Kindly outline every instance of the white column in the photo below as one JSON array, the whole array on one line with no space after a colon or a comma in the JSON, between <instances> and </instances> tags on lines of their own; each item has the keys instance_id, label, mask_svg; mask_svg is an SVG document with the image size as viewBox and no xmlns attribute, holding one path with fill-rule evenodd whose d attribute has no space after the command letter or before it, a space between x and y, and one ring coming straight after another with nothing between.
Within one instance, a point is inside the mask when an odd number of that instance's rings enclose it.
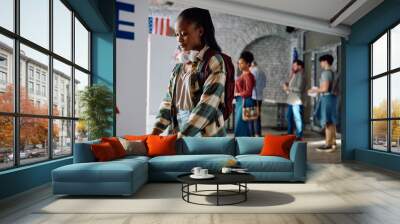
<instances>
[{"instance_id":1,"label":"white column","mask_svg":"<svg viewBox=\"0 0 400 224\"><path fill-rule=\"evenodd\" d=\"M116 130L117 136L128 134L144 134L146 127L146 110L147 88L147 53L148 21L149 8L147 0L116 0L116 82L116 104L120 112L117 116L116 123Z\"/></svg>"}]
</instances>

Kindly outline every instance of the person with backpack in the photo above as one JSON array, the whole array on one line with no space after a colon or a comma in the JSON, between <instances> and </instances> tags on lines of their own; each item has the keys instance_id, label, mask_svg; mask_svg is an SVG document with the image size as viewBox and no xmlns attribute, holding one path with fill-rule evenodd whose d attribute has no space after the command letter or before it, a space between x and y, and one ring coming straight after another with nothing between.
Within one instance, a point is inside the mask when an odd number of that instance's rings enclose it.
<instances>
[{"instance_id":1,"label":"person with backpack","mask_svg":"<svg viewBox=\"0 0 400 224\"><path fill-rule=\"evenodd\" d=\"M232 103L234 92L234 67L230 58L221 52L221 49L216 40L214 27L212 21L209 11L201 8L189 8L182 11L178 17L175 27L176 37L180 48L180 52L177 56L177 62L173 70L166 95L162 102L151 134L156 135L160 134L169 127L169 134L177 134L179 138L186 136L200 136L209 137L226 136L226 132L224 123L232 111Z\"/></svg>"},{"instance_id":2,"label":"person with backpack","mask_svg":"<svg viewBox=\"0 0 400 224\"><path fill-rule=\"evenodd\" d=\"M325 128L325 145L318 147L318 151L328 152L332 152L336 150L336 135L337 113L337 105L338 83L337 79L331 67L334 60L332 56L328 54L320 57L319 59L320 65L323 70L319 81L320 85L317 87L312 88L307 92L310 94L316 93L321 94L314 114L317 120L320 121L321 126Z\"/></svg>"},{"instance_id":3,"label":"person with backpack","mask_svg":"<svg viewBox=\"0 0 400 224\"><path fill-rule=\"evenodd\" d=\"M254 57L252 53L248 51L243 51L240 56L238 63L239 70L243 73L236 79L235 88L235 98L236 102L235 109L235 128L234 132L236 137L242 136L246 136L250 137L254 136L254 128L253 124L255 119L258 119L256 114L252 119L252 115L250 113L246 115L245 113L247 108L248 111L252 110L257 109L255 102L252 98L253 89L254 89L256 81L253 75L250 70L250 67L254 59ZM253 114L257 113L257 111L254 111Z\"/></svg>"},{"instance_id":4,"label":"person with backpack","mask_svg":"<svg viewBox=\"0 0 400 224\"><path fill-rule=\"evenodd\" d=\"M258 118L254 121L255 131L255 136L259 137L262 136L261 117L261 111L263 99L263 91L266 86L266 76L264 71L257 65L256 61L253 61L250 68L251 73L254 75L255 81L255 86L252 93L252 98L255 102L257 109L258 107L260 112Z\"/></svg>"}]
</instances>

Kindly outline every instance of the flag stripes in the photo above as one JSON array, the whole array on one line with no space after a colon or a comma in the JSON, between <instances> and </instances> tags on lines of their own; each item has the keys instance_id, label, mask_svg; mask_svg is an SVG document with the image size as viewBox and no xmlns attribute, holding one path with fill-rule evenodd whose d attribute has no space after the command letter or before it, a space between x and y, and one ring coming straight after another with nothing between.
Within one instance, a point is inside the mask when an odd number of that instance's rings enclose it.
<instances>
[{"instance_id":1,"label":"flag stripes","mask_svg":"<svg viewBox=\"0 0 400 224\"><path fill-rule=\"evenodd\" d=\"M152 34L167 36L170 36L171 34L170 22L170 18L168 17L150 16L148 20L149 22L149 33Z\"/></svg>"}]
</instances>

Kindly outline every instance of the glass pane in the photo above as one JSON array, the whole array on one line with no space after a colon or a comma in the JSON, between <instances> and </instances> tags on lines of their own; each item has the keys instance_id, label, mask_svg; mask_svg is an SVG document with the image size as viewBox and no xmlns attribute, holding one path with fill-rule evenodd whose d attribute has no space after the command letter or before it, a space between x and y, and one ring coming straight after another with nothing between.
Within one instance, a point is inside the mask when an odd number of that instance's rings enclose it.
<instances>
[{"instance_id":1,"label":"glass pane","mask_svg":"<svg viewBox=\"0 0 400 224\"><path fill-rule=\"evenodd\" d=\"M79 20L75 17L75 63L79 65L84 68L89 69L89 33Z\"/></svg>"},{"instance_id":2,"label":"glass pane","mask_svg":"<svg viewBox=\"0 0 400 224\"><path fill-rule=\"evenodd\" d=\"M20 164L25 164L32 163L48 159L49 158L48 147L48 119L39 118L21 117L20 120Z\"/></svg>"},{"instance_id":3,"label":"glass pane","mask_svg":"<svg viewBox=\"0 0 400 224\"><path fill-rule=\"evenodd\" d=\"M387 34L385 34L375 42L373 43L372 47L373 49L372 56L373 76L380 74L387 71Z\"/></svg>"},{"instance_id":4,"label":"glass pane","mask_svg":"<svg viewBox=\"0 0 400 224\"><path fill-rule=\"evenodd\" d=\"M391 151L393 152L400 153L400 120L395 120L391 121Z\"/></svg>"},{"instance_id":5,"label":"glass pane","mask_svg":"<svg viewBox=\"0 0 400 224\"><path fill-rule=\"evenodd\" d=\"M53 62L53 115L65 117L72 117L72 83L71 66L65 64L59 61L54 59Z\"/></svg>"},{"instance_id":6,"label":"glass pane","mask_svg":"<svg viewBox=\"0 0 400 224\"><path fill-rule=\"evenodd\" d=\"M75 69L75 117L77 117L79 118L81 113L80 100L80 95L83 90L89 85L89 75L80 71L80 70Z\"/></svg>"},{"instance_id":7,"label":"glass pane","mask_svg":"<svg viewBox=\"0 0 400 224\"><path fill-rule=\"evenodd\" d=\"M21 45L20 73L20 80L21 84L20 91L20 107L21 113L30 114L34 114L47 115L48 113L49 100L48 85L48 63L49 59L48 56L37 51L22 44Z\"/></svg>"},{"instance_id":8,"label":"glass pane","mask_svg":"<svg viewBox=\"0 0 400 224\"><path fill-rule=\"evenodd\" d=\"M49 0L34 0L36 1L28 0L20 0L20 32L22 36L31 41L43 47L48 48L49 42Z\"/></svg>"},{"instance_id":9,"label":"glass pane","mask_svg":"<svg viewBox=\"0 0 400 224\"><path fill-rule=\"evenodd\" d=\"M11 31L15 30L13 28L14 9L13 4L14 0L1 0L0 3L0 26L9 30Z\"/></svg>"},{"instance_id":10,"label":"glass pane","mask_svg":"<svg viewBox=\"0 0 400 224\"><path fill-rule=\"evenodd\" d=\"M373 149L385 151L387 151L387 121L373 121L372 124L372 133Z\"/></svg>"},{"instance_id":11,"label":"glass pane","mask_svg":"<svg viewBox=\"0 0 400 224\"><path fill-rule=\"evenodd\" d=\"M0 112L14 112L14 84L13 61L13 40L2 35L0 35Z\"/></svg>"},{"instance_id":12,"label":"glass pane","mask_svg":"<svg viewBox=\"0 0 400 224\"><path fill-rule=\"evenodd\" d=\"M72 24L71 20L72 16L72 12L59 0L54 0L53 3L53 51L58 54L70 60L71 60L71 51L72 45L71 41L72 35Z\"/></svg>"},{"instance_id":13,"label":"glass pane","mask_svg":"<svg viewBox=\"0 0 400 224\"><path fill-rule=\"evenodd\" d=\"M12 167L14 163L13 144L13 118L9 116L0 116L0 166L0 170L3 169L7 168Z\"/></svg>"},{"instance_id":14,"label":"glass pane","mask_svg":"<svg viewBox=\"0 0 400 224\"><path fill-rule=\"evenodd\" d=\"M372 80L373 87L373 91L372 95L373 99L372 98L373 104L373 113L372 117L375 118L387 118L387 77L385 76L380 78Z\"/></svg>"},{"instance_id":15,"label":"glass pane","mask_svg":"<svg viewBox=\"0 0 400 224\"><path fill-rule=\"evenodd\" d=\"M73 154L72 153L72 121L70 120L53 120L53 136L52 134L53 142L53 156L56 157L64 156Z\"/></svg>"},{"instance_id":16,"label":"glass pane","mask_svg":"<svg viewBox=\"0 0 400 224\"><path fill-rule=\"evenodd\" d=\"M400 118L400 92L398 88L399 88L400 84L400 72L396 73L391 75L391 116L394 117Z\"/></svg>"},{"instance_id":17,"label":"glass pane","mask_svg":"<svg viewBox=\"0 0 400 224\"><path fill-rule=\"evenodd\" d=\"M391 69L394 69L400 67L400 24L391 30Z\"/></svg>"},{"instance_id":18,"label":"glass pane","mask_svg":"<svg viewBox=\"0 0 400 224\"><path fill-rule=\"evenodd\" d=\"M86 122L83 120L79 120L75 122L75 143L79 142L83 142L88 140L88 130Z\"/></svg>"}]
</instances>

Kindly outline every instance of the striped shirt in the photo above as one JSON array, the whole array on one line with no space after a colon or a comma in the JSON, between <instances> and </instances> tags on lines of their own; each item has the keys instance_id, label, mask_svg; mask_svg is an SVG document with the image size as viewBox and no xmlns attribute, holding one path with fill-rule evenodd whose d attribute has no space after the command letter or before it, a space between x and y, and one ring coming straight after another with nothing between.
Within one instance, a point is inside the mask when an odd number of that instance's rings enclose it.
<instances>
[{"instance_id":1,"label":"striped shirt","mask_svg":"<svg viewBox=\"0 0 400 224\"><path fill-rule=\"evenodd\" d=\"M182 130L179 129L176 118L176 108L173 104L175 98L177 77L184 68L183 64L176 64L174 69L170 78L169 84L166 95L161 104L154 128L163 131L169 127L169 133L176 133L180 131L183 136L194 136L199 133L205 137L209 137L226 136L226 131L224 125L224 121L223 114L219 108L224 101L226 74L224 62L222 56L218 54L212 56L208 62L209 74L201 89L198 77L204 62L203 59L204 53L209 48L205 45L205 49L202 50L197 57L197 61L193 62L193 66L197 75L193 76L189 81L190 90L194 107L191 112L188 122L184 124Z\"/></svg>"}]
</instances>

